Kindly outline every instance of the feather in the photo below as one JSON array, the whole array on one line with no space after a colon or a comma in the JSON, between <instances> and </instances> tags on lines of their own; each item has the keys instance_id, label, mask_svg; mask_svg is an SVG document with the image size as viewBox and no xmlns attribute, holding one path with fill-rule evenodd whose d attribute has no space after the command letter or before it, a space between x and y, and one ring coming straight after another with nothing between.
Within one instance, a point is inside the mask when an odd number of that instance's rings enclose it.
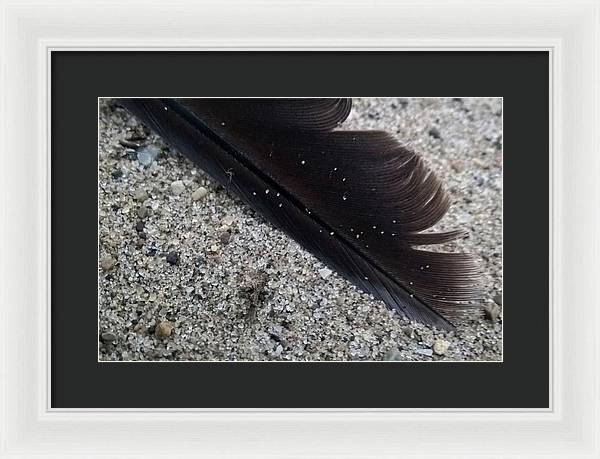
<instances>
[{"instance_id":1,"label":"feather","mask_svg":"<svg viewBox=\"0 0 600 459\"><path fill-rule=\"evenodd\" d=\"M480 298L480 269L473 257L467 254L434 252L418 247L445 243L464 235L460 230L441 233L423 233L441 219L449 208L449 199L440 182L413 151L400 145L394 137L383 131L345 131L337 129L350 114L351 99L121 99L120 103L169 143L301 245L354 284L414 320L444 329L452 329L454 320L466 314Z\"/></svg>"}]
</instances>

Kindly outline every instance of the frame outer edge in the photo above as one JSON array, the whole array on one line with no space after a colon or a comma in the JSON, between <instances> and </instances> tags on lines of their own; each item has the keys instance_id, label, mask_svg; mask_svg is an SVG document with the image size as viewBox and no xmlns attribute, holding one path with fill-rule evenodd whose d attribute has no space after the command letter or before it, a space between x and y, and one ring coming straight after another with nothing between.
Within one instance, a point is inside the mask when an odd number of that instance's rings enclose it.
<instances>
[{"instance_id":1,"label":"frame outer edge","mask_svg":"<svg viewBox=\"0 0 600 459\"><path fill-rule=\"evenodd\" d=\"M568 1L488 2L484 7L514 15L516 25L491 39L455 32L442 37L444 24L436 23L438 38L360 38L352 42L337 29L338 38L316 40L285 35L275 48L332 48L366 43L365 47L437 46L441 43L467 47L470 40L500 48L504 45L557 43L546 34L561 32L554 65L553 170L555 206L553 210L554 285L555 315L555 413L320 413L185 412L173 413L64 413L48 411L46 387L47 357L46 330L48 245L47 233L49 198L45 100L49 94L45 71L47 52L52 46L103 47L120 43L136 47L145 42L143 28L129 36L111 37L110 27L104 22L105 35L97 30L90 31L69 21L77 17L83 21L96 8L110 6L110 1L90 1L84 8L63 0L52 0L43 6L32 2L0 2L1 43L0 97L0 254L0 332L2 336L0 356L0 457L62 455L95 453L103 457L121 457L146 451L148 457L187 455L202 452L204 458L223 454L267 456L390 456L402 450L414 458L426 452L437 457L462 457L467 451L480 457L527 457L534 454L558 457L600 457L599 398L600 364L597 331L600 320L597 304L600 272L599 241L600 222L597 206L600 201L599 117L600 109L599 78L600 12L595 0ZM192 45L202 38L205 46L267 47L278 39L277 29L264 28L271 36L244 29L250 44L223 36L175 38L168 26L161 34L170 34L169 47ZM550 23L548 31L537 25L530 38L517 37L533 14ZM160 2L153 0L151 11L142 16L178 15L177 10L166 12ZM415 2L398 8L381 1L391 14L420 10ZM455 19L470 9L469 3L453 1ZM326 1L322 11L335 12L342 4ZM227 10L210 2L207 17ZM134 13L142 4L134 1L123 9ZM352 20L360 21L361 8L354 6ZM37 132L27 132L32 120L37 120ZM193 8L193 2L180 0L175 3ZM281 19L282 11L277 9L270 18ZM253 5L269 6L269 1L255 1ZM434 0L422 4L441 7ZM64 21L59 14L68 10ZM588 269L569 270L582 265Z\"/></svg>"}]
</instances>

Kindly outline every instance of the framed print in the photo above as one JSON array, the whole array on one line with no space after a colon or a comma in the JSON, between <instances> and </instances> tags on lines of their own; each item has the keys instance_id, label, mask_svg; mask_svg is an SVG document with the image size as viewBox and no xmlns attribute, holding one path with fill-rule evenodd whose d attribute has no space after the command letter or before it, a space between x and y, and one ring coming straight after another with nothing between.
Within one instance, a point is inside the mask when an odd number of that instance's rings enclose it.
<instances>
[{"instance_id":1,"label":"framed print","mask_svg":"<svg viewBox=\"0 0 600 459\"><path fill-rule=\"evenodd\" d=\"M2 335L1 457L99 454L112 457L139 455L284 457L507 456L599 457L597 312L594 303L598 263L596 254L597 160L599 10L596 2L523 3L519 7L494 3L350 4L327 2L311 7L250 2L120 4L116 9L93 1L74 6L57 0L42 6L29 2L3 3L2 152Z\"/></svg>"}]
</instances>

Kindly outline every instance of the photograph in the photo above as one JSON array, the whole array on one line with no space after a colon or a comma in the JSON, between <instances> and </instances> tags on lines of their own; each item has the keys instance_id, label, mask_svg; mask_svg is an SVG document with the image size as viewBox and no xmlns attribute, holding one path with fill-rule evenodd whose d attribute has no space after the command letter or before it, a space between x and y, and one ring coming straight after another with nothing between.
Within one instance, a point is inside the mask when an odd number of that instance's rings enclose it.
<instances>
[{"instance_id":1,"label":"photograph","mask_svg":"<svg viewBox=\"0 0 600 459\"><path fill-rule=\"evenodd\" d=\"M352 362L503 362L503 97L333 97L307 98L99 97L98 106L98 362Z\"/></svg>"}]
</instances>

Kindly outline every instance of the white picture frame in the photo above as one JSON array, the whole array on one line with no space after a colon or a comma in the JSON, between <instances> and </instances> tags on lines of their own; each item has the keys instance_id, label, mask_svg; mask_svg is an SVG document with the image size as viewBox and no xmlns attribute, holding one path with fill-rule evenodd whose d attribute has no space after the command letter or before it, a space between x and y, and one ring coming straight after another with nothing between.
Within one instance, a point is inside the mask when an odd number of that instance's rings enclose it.
<instances>
[{"instance_id":1,"label":"white picture frame","mask_svg":"<svg viewBox=\"0 0 600 459\"><path fill-rule=\"evenodd\" d=\"M600 283L599 223L600 171L600 2L593 0L525 0L517 2L460 0L411 2L230 0L196 2L192 0L110 1L1 1L0 189L0 457L126 457L137 455L148 457L442 457L600 457L600 348L598 344ZM550 204L551 304L551 408L546 410L507 409L499 410L110 410L62 410L49 407L50 196L49 61L51 50L547 50L550 54Z\"/></svg>"}]
</instances>

